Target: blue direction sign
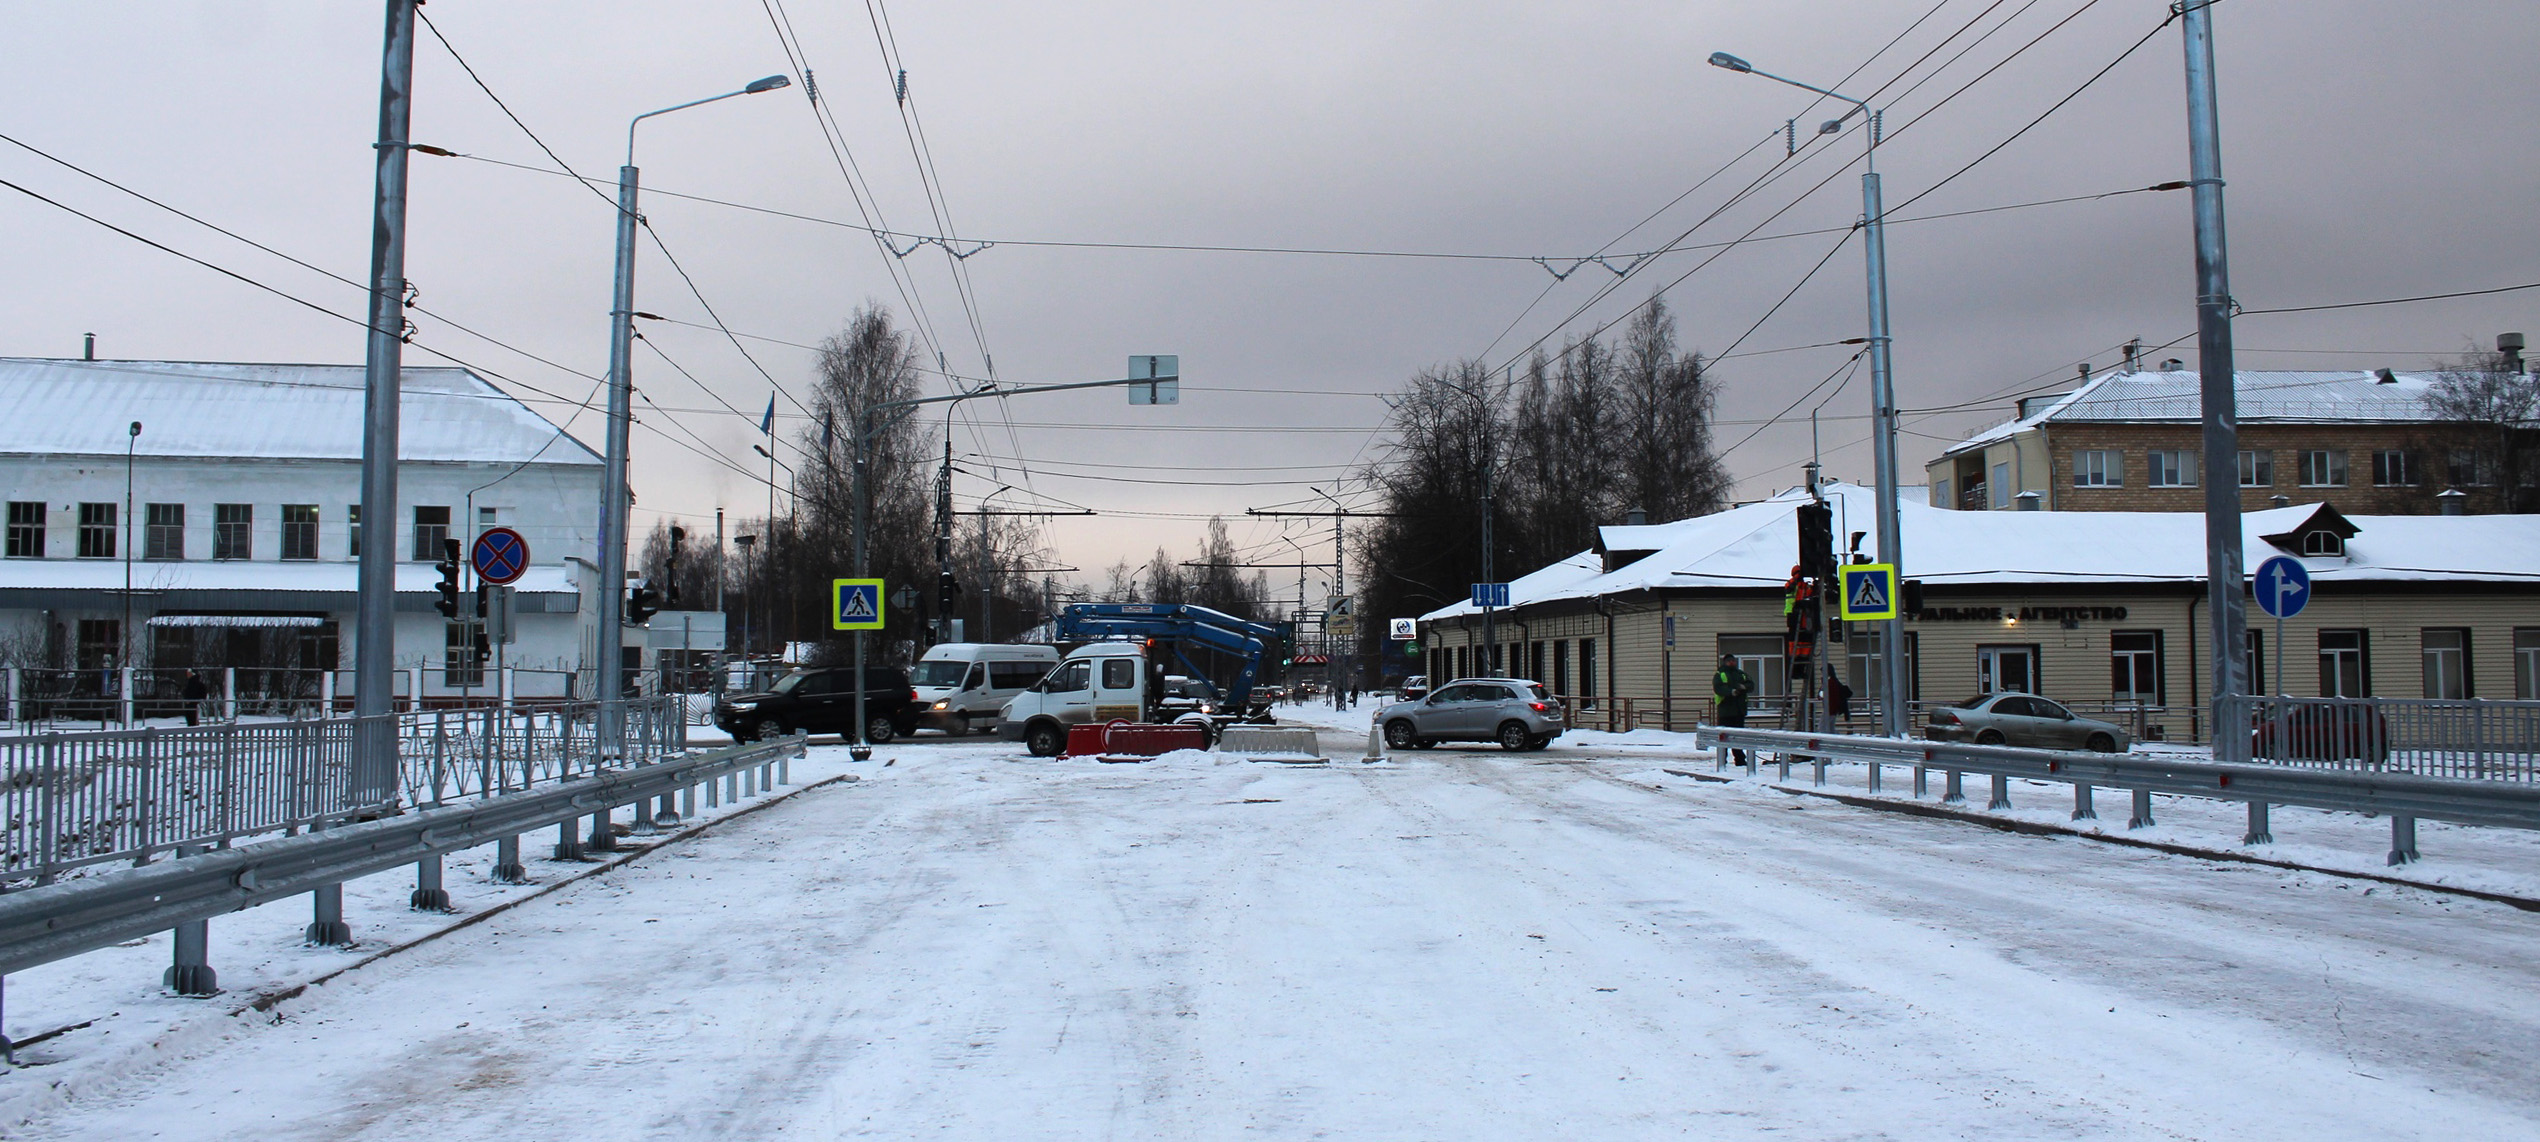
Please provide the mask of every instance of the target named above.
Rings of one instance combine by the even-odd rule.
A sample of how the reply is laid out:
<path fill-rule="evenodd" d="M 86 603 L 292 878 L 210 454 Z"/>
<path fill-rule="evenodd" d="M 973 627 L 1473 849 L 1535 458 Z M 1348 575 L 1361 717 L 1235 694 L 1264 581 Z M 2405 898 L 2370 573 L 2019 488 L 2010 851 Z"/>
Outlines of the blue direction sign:
<path fill-rule="evenodd" d="M 2264 613 L 2279 619 L 2294 617 L 2306 607 L 2311 587 L 2310 578 L 2306 568 L 2294 558 L 2276 555 L 2259 566 L 2254 576 L 2253 589 L 2258 605 Z"/>
<path fill-rule="evenodd" d="M 1479 583 L 1471 584 L 1471 605 L 1478 607 L 1503 608 L 1509 606 L 1509 584 L 1504 583 Z"/>
<path fill-rule="evenodd" d="M 513 528 L 497 526 L 486 530 L 478 536 L 471 550 L 471 563 L 480 581 L 493 586 L 507 585 L 519 579 L 529 565 L 530 553 L 525 538 Z"/>

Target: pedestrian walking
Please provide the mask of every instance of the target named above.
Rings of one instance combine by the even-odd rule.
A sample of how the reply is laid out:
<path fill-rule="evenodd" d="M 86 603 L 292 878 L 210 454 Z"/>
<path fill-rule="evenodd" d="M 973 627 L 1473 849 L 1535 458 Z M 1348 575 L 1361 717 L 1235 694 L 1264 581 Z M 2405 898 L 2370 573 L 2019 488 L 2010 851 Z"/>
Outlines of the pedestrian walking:
<path fill-rule="evenodd" d="M 208 685 L 195 670 L 188 669 L 182 688 L 186 726 L 197 726 L 203 706 L 209 697 Z"/>
<path fill-rule="evenodd" d="M 1754 687 L 1754 680 L 1738 666 L 1736 656 L 1723 654 L 1713 681 L 1718 724 L 1724 727 L 1741 727 L 1745 724 L 1749 699 Z M 1739 764 L 1745 764 L 1746 754 L 1743 749 L 1732 749 L 1732 757 Z"/>
<path fill-rule="evenodd" d="M 1832 663 L 1828 663 L 1826 669 L 1826 701 L 1830 716 L 1838 725 L 1850 717 L 1853 690 L 1840 678 Z"/>

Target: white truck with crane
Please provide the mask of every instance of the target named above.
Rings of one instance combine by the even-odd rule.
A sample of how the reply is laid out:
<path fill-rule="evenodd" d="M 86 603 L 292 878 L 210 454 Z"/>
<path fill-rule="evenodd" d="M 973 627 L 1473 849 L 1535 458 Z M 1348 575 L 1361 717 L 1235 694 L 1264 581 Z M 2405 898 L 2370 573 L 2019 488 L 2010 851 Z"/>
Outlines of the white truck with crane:
<path fill-rule="evenodd" d="M 1210 741 L 1225 724 L 1268 717 L 1252 705 L 1252 690 L 1267 644 L 1278 637 L 1278 630 L 1192 604 L 1091 603 L 1069 605 L 1056 620 L 1056 635 L 1060 643 L 1080 643 L 1035 685 L 1006 704 L 1000 715 L 999 732 L 1006 740 L 1024 742 L 1034 756 L 1057 756 L 1065 750 L 1070 727 L 1119 721 L 1137 724 L 1161 721 L 1204 728 Z M 1231 676 L 1215 688 L 1224 698 L 1214 712 L 1169 710 L 1166 683 L 1168 654 L 1189 677 L 1209 677 L 1184 650 L 1185 643 L 1214 650 L 1235 660 Z"/>

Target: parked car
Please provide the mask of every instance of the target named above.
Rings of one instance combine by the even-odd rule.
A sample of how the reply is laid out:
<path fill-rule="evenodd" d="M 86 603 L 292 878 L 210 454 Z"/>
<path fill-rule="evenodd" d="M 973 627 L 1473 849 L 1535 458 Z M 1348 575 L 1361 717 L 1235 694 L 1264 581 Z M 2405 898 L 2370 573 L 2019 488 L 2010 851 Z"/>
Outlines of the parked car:
<path fill-rule="evenodd" d="M 853 739 L 856 698 L 852 666 L 800 670 L 782 677 L 769 691 L 731 696 L 716 706 L 714 722 L 740 742 L 793 733 L 835 733 Z M 919 708 L 907 673 L 895 667 L 868 667 L 865 674 L 866 740 L 881 743 L 914 731 Z"/>
<path fill-rule="evenodd" d="M 1163 694 L 1156 704 L 1159 719 L 1170 720 L 1181 714 L 1192 713 L 1211 715 L 1219 713 L 1222 705 L 1221 699 L 1213 685 L 1204 679 L 1180 675 L 1168 675 L 1163 679 Z"/>
<path fill-rule="evenodd" d="M 2388 724 L 2381 714 L 2366 703 L 2289 704 L 2275 707 L 2261 700 L 2252 733 L 2251 758 L 2263 761 L 2360 759 L 2377 766 L 2386 762 L 2390 748 Z"/>
<path fill-rule="evenodd" d="M 1524 679 L 1483 678 L 1455 680 L 1419 699 L 1394 703 L 1379 710 L 1373 717 L 1391 748 L 1428 748 L 1443 740 L 1496 741 L 1505 751 L 1542 750 L 1565 730 L 1560 709 L 1541 684 Z"/>
<path fill-rule="evenodd" d="M 1401 684 L 1398 693 L 1399 700 L 1407 701 L 1424 698 L 1429 692 L 1428 678 L 1424 675 L 1413 675 L 1405 678 Z"/>
<path fill-rule="evenodd" d="M 2131 734 L 2115 724 L 2077 716 L 2054 701 L 2026 693 L 2008 692 L 1980 696 L 1932 710 L 1925 735 L 1932 740 L 2056 749 L 2085 749 L 2097 752 L 2121 752 L 2132 748 Z"/>

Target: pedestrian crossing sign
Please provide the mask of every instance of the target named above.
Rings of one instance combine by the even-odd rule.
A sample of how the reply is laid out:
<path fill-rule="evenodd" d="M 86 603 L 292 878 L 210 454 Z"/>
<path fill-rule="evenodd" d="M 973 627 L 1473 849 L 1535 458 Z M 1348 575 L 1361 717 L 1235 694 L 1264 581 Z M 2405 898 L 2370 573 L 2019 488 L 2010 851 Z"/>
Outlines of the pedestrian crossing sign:
<path fill-rule="evenodd" d="M 883 601 L 884 579 L 834 579 L 832 596 L 833 630 L 874 630 L 882 628 L 884 617 Z"/>
<path fill-rule="evenodd" d="M 1844 621 L 1884 620 L 1898 617 L 1896 568 L 1891 564 L 1866 563 L 1840 567 L 1839 615 Z"/>

